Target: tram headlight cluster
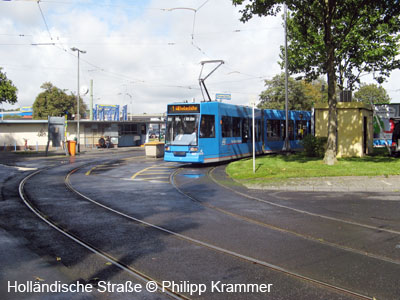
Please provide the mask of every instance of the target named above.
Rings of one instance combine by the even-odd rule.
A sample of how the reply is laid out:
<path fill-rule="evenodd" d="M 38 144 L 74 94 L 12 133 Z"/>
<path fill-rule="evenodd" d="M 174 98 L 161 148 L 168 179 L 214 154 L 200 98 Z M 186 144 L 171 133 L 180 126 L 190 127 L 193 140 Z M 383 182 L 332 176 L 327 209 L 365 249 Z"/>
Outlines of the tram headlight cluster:
<path fill-rule="evenodd" d="M 170 146 L 166 146 L 165 149 L 165 151 L 170 151 Z"/>
<path fill-rule="evenodd" d="M 198 152 L 198 147 L 190 147 L 189 150 L 191 152 Z"/>

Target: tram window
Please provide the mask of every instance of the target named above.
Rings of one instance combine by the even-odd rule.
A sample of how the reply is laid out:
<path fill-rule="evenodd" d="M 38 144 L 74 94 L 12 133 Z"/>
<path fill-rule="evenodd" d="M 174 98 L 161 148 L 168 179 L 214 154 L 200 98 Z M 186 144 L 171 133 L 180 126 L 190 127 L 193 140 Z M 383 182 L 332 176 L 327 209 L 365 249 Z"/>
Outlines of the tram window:
<path fill-rule="evenodd" d="M 232 119 L 232 123 L 233 137 L 240 137 L 241 135 L 241 119 L 237 117 L 233 117 Z"/>
<path fill-rule="evenodd" d="M 281 136 L 281 121 L 279 120 L 267 120 L 267 140 L 272 141 L 279 141 Z"/>
<path fill-rule="evenodd" d="M 294 122 L 293 120 L 289 120 L 289 140 L 294 140 Z"/>
<path fill-rule="evenodd" d="M 251 141 L 250 135 L 249 120 L 247 119 L 242 119 L 242 143 L 246 143 Z"/>
<path fill-rule="evenodd" d="M 257 141 L 261 141 L 262 139 L 262 131 L 261 120 L 256 120 L 256 139 Z"/>
<path fill-rule="evenodd" d="M 221 121 L 222 137 L 232 137 L 232 118 L 227 116 L 222 116 Z"/>
<path fill-rule="evenodd" d="M 197 145 L 198 119 L 199 119 L 198 115 L 179 115 L 175 116 L 168 116 L 167 120 L 166 137 L 166 143 L 174 145 Z"/>
<path fill-rule="evenodd" d="M 289 125 L 288 129 L 289 135 L 289 140 L 294 140 L 294 122 L 293 120 L 289 120 Z M 286 122 L 285 120 L 281 120 L 282 136 L 282 140 L 285 140 L 285 132 L 286 134 L 285 127 Z"/>
<path fill-rule="evenodd" d="M 201 117 L 200 134 L 200 138 L 215 138 L 215 116 L 213 115 L 202 115 Z"/>
<path fill-rule="evenodd" d="M 308 131 L 307 133 L 308 126 L 307 128 L 307 121 L 305 120 L 298 120 L 296 123 L 296 130 L 297 138 L 295 139 L 302 140 L 305 135 L 307 135 Z"/>
<path fill-rule="evenodd" d="M 249 138 L 248 142 L 252 142 L 253 132 L 253 124 L 252 119 L 248 119 L 249 129 Z"/>

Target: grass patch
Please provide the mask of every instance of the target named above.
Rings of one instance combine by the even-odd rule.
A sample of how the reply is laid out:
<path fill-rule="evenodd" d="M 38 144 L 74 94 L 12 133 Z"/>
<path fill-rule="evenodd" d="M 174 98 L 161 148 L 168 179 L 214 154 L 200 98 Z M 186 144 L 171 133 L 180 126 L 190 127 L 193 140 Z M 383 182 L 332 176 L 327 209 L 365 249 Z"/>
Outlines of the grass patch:
<path fill-rule="evenodd" d="M 400 175 L 400 159 L 387 156 L 383 154 L 377 154 L 361 158 L 341 158 L 336 165 L 332 166 L 325 165 L 320 158 L 310 158 L 301 153 L 289 155 L 265 155 L 256 158 L 256 172 L 253 174 L 253 164 L 252 159 L 245 159 L 233 162 L 228 165 L 226 172 L 231 178 L 255 183 L 267 179 L 273 181 L 277 181 L 290 178 L 309 177 L 353 176 L 379 176 Z"/>

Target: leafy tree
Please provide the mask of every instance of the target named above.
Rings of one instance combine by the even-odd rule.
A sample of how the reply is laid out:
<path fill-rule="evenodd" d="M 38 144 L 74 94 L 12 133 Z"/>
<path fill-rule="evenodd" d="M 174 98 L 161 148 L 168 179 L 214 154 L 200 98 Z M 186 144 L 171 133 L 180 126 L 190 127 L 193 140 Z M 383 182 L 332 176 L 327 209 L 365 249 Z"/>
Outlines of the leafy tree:
<path fill-rule="evenodd" d="M 12 81 L 7 78 L 6 73 L 2 73 L 2 68 L 0 68 L 0 103 L 5 102 L 7 102 L 11 104 L 15 104 L 17 101 L 17 88 L 13 85 Z"/>
<path fill-rule="evenodd" d="M 72 115 L 76 114 L 76 96 L 72 94 L 68 95 L 65 90 L 62 90 L 54 86 L 49 82 L 45 82 L 41 87 L 44 91 L 37 96 L 35 101 L 33 105 L 33 119 L 46 119 L 50 116 L 62 116 L 67 115 L 67 119 L 72 119 Z M 80 113 L 82 118 L 82 114 L 87 110 L 86 106 L 80 97 Z"/>
<path fill-rule="evenodd" d="M 327 103 L 328 99 L 327 88 L 327 83 L 323 78 L 319 78 L 316 80 L 311 81 L 303 80 L 302 81 L 302 82 L 305 87 L 305 95 L 311 99 L 312 103 L 312 104 L 319 103 Z"/>
<path fill-rule="evenodd" d="M 368 104 L 372 103 L 377 104 L 377 103 L 382 104 L 389 104 L 391 100 L 391 99 L 384 88 L 375 84 L 361 84 L 359 89 L 358 91 L 354 93 L 354 100 L 359 102 L 363 102 Z"/>
<path fill-rule="evenodd" d="M 329 107 L 328 126 L 328 141 L 324 159 L 325 163 L 330 165 L 336 163 L 336 148 L 337 112 L 336 85 L 343 89 L 346 79 L 348 88 L 353 89 L 354 83 L 359 82 L 359 77 L 362 72 L 374 72 L 376 81 L 381 82 L 389 75 L 391 70 L 398 68 L 400 64 L 400 60 L 395 58 L 399 53 L 398 42 L 400 38 L 398 34 L 400 30 L 400 6 L 398 0 L 387 0 L 383 1 L 369 0 L 307 0 L 303 1 L 293 0 L 247 0 L 242 12 L 241 21 L 246 22 L 255 15 L 262 16 L 275 15 L 281 10 L 281 4 L 286 4 L 290 12 L 288 20 L 288 37 L 289 43 L 288 52 L 289 70 L 293 73 L 303 73 L 307 79 L 315 79 L 322 74 L 326 74 L 328 83 L 328 103 Z M 234 5 L 242 5 L 245 0 L 232 0 Z"/>
<path fill-rule="evenodd" d="M 296 80 L 289 76 L 288 83 L 288 101 L 290 110 L 310 110 L 314 103 L 324 101 L 326 98 L 326 93 L 323 93 L 321 86 L 325 83 L 322 79 L 312 82 L 307 82 L 303 80 Z M 274 76 L 271 80 L 266 80 L 264 85 L 268 88 L 260 94 L 261 103 L 257 106 L 260 108 L 267 109 L 285 109 L 285 76 L 283 72 L 282 74 Z"/>

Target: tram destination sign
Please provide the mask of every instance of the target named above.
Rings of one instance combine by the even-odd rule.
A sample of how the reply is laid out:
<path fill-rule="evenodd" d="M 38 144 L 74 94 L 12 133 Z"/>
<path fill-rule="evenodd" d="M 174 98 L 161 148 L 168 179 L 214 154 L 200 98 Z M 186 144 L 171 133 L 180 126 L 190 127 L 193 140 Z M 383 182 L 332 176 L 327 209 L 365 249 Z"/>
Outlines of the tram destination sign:
<path fill-rule="evenodd" d="M 185 105 L 169 105 L 168 108 L 168 113 L 171 114 L 176 114 L 195 113 L 200 113 L 200 105 L 198 104 L 189 104 Z"/>

